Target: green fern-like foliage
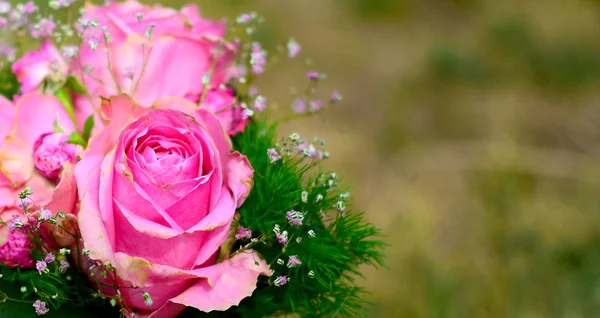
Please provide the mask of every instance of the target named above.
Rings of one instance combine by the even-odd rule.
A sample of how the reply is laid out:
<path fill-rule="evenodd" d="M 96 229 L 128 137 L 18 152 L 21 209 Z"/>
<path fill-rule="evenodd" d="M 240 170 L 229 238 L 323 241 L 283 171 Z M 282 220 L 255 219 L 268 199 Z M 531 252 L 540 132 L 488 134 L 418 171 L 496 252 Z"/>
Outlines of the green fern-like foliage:
<path fill-rule="evenodd" d="M 7 318 L 32 318 L 37 317 L 32 305 L 36 299 L 43 299 L 50 310 L 44 317 L 52 318 L 89 317 L 119 317 L 117 309 L 106 306 L 106 302 L 100 299 L 92 297 L 94 290 L 88 286 L 86 277 L 70 269 L 65 273 L 52 272 L 41 275 L 35 270 L 27 269 L 11 268 L 2 264 L 0 268 L 1 277 L 0 282 L 0 317 Z"/>
<path fill-rule="evenodd" d="M 253 237 L 272 235 L 276 224 L 289 232 L 290 240 L 283 252 L 283 245 L 272 239 L 252 246 L 264 258 L 274 271 L 273 277 L 262 279 L 256 292 L 236 309 L 242 316 L 266 316 L 293 312 L 304 316 L 331 316 L 335 314 L 344 317 L 363 316 L 367 303 L 363 297 L 365 290 L 354 283 L 355 278 L 361 275 L 358 267 L 363 264 L 382 266 L 382 249 L 385 245 L 381 240 L 381 232 L 366 220 L 363 213 L 352 211 L 342 188 L 337 187 L 338 181 L 336 175 L 312 169 L 313 165 L 297 160 L 278 161 L 271 163 L 266 150 L 274 147 L 277 136 L 276 125 L 265 122 L 252 122 L 243 133 L 233 139 L 235 149 L 247 156 L 255 171 L 254 187 L 243 206 L 239 210 L 240 217 L 239 224 L 253 231 Z M 297 227 L 288 224 L 285 213 L 290 210 L 303 211 L 304 217 L 302 226 Z M 277 263 L 278 258 L 286 262 L 293 254 L 302 261 L 302 265 L 291 268 Z M 283 275 L 290 279 L 288 283 L 279 287 L 273 286 L 273 278 Z M 339 201 L 344 202 L 345 208 L 335 208 Z M 302 194 L 303 190 L 308 194 L 303 201 Z"/>

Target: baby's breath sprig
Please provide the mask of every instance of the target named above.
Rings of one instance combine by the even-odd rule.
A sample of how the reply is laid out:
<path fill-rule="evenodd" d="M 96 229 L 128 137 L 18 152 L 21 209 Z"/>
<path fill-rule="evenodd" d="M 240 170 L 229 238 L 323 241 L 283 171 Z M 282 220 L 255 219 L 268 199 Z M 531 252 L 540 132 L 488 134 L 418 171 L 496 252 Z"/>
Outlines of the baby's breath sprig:
<path fill-rule="evenodd" d="M 253 189 L 239 211 L 239 224 L 245 229 L 252 229 L 252 237 L 261 238 L 255 242 L 244 236 L 232 249 L 241 248 L 247 245 L 263 257 L 272 270 L 272 276 L 262 279 L 252 297 L 242 302 L 236 311 L 254 315 L 269 316 L 279 312 L 295 312 L 302 316 L 331 316 L 335 313 L 341 316 L 361 316 L 367 303 L 361 295 L 365 290 L 355 284 L 354 277 L 360 274 L 358 267 L 362 264 L 381 265 L 383 243 L 379 237 L 381 232 L 366 220 L 363 213 L 353 211 L 350 193 L 340 185 L 338 174 L 321 171 L 311 172 L 320 159 L 318 152 L 322 151 L 325 159 L 324 143 L 318 137 L 308 142 L 295 133 L 275 143 L 276 127 L 265 122 L 252 121 L 246 128 L 244 132 L 234 137 L 234 147 L 247 156 L 255 171 Z"/>
<path fill-rule="evenodd" d="M 19 239 L 27 241 L 22 256 L 15 255 L 15 250 L 8 251 L 13 262 L 17 261 L 25 267 L 33 267 L 34 271 L 17 267 L 11 267 L 11 262 L 0 264 L 0 299 L 20 304 L 30 304 L 39 316 L 52 310 L 56 310 L 68 303 L 78 307 L 88 305 L 96 299 L 114 301 L 128 313 L 133 312 L 124 304 L 116 285 L 107 285 L 114 291 L 114 296 L 108 296 L 100 291 L 95 292 L 85 284 L 89 272 L 99 275 L 108 281 L 116 281 L 116 271 L 110 264 L 106 265 L 86 258 L 84 262 L 81 257 L 88 254 L 90 250 L 80 249 L 81 244 L 75 244 L 76 252 L 67 247 L 59 248 L 53 247 L 53 235 L 43 233 L 45 225 L 57 227 L 72 238 L 74 242 L 80 242 L 80 237 L 73 219 L 61 211 L 57 213 L 37 204 L 32 198 L 34 190 L 30 188 L 25 188 L 17 195 L 24 213 L 20 216 L 15 215 L 6 222 L 0 219 L 0 224 L 8 227 L 11 235 L 18 235 Z M 3 282 L 20 285 L 18 296 L 8 296 L 10 292 Z M 76 258 L 77 267 L 72 267 L 68 257 Z M 148 294 L 144 299 L 147 303 L 152 301 Z M 3 253 L 7 251 L 1 250 L 0 257 L 6 257 Z"/>

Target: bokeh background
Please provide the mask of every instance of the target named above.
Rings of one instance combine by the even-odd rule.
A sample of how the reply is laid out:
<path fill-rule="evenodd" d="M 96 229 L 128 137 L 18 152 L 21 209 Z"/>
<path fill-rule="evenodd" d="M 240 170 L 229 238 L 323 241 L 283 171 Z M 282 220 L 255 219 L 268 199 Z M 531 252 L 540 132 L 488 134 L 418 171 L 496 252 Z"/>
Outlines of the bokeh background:
<path fill-rule="evenodd" d="M 326 138 L 332 157 L 326 166 L 345 176 L 347 184 L 352 185 L 356 206 L 367 211 L 369 219 L 383 229 L 390 247 L 386 250 L 388 268 L 376 270 L 366 268 L 363 283 L 369 287 L 374 305 L 369 317 L 566 317 L 597 317 L 600 305 L 600 2 L 579 0 L 453 0 L 362 0 L 242 1 L 200 1 L 206 14 L 234 16 L 241 12 L 258 11 L 267 21 L 257 36 L 272 50 L 292 35 L 303 47 L 302 57 L 311 57 L 313 64 L 309 67 L 328 74 L 320 89 L 325 94 L 337 87 L 345 97 L 344 103 L 316 117 L 291 122 L 282 127 L 282 135 L 294 132 Z M 259 81 L 268 99 L 278 102 L 282 112 L 289 112 L 290 86 L 303 86 L 306 67 L 301 61 L 280 63 Z"/>
<path fill-rule="evenodd" d="M 340 174 L 352 188 L 356 207 L 368 212 L 368 218 L 387 234 L 387 269 L 366 268 L 360 283 L 368 286 L 374 303 L 369 317 L 528 317 L 597 317 L 600 310 L 600 1 L 584 0 L 256 0 L 195 0 L 207 17 L 235 17 L 244 12 L 256 11 L 267 19 L 255 35 L 272 53 L 292 35 L 302 46 L 301 59 L 274 64 L 258 81 L 262 93 L 278 108 L 270 114 L 276 119 L 291 113 L 292 88 L 302 89 L 306 86 L 305 72 L 310 69 L 328 74 L 318 88 L 325 98 L 336 88 L 344 95 L 344 102 L 315 117 L 286 122 L 281 128 L 282 136 L 296 131 L 309 138 L 315 135 L 327 140 L 331 158 L 324 165 Z M 168 0 L 161 3 L 179 8 L 187 0 Z M 305 58 L 311 58 L 312 65 L 306 66 Z"/>

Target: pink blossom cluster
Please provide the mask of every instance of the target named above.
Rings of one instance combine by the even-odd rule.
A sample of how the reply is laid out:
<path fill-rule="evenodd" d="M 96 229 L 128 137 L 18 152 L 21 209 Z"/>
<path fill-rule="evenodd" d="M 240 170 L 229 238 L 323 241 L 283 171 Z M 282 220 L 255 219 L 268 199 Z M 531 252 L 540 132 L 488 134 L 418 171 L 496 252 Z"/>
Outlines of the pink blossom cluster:
<path fill-rule="evenodd" d="M 33 1 L 16 5 L 0 0 L 0 29 L 24 31 L 41 42 L 39 49 L 26 52 L 11 65 L 21 92 L 10 100 L 0 97 L 0 262 L 7 265 L 35 269 L 41 276 L 53 271 L 65 272 L 72 265 L 82 268 L 100 291 L 136 317 L 174 317 L 189 306 L 202 311 L 224 310 L 237 305 L 255 290 L 260 275 L 269 276 L 274 272 L 250 247 L 258 240 L 251 231 L 235 222 L 237 209 L 244 203 L 253 185 L 254 171 L 245 155 L 233 150 L 231 137 L 244 131 L 254 115 L 268 109 L 267 98 L 246 80 L 264 72 L 268 61 L 267 51 L 258 41 L 244 47 L 239 40 L 226 40 L 226 22 L 203 18 L 197 6 L 189 5 L 177 10 L 164 7 L 143 5 L 134 0 L 96 5 L 87 3 L 73 28 L 49 17 L 41 17 Z M 266 154 L 273 165 L 294 156 L 317 160 L 329 157 L 321 140 L 306 141 L 293 134 Z M 301 114 L 322 111 L 325 103 L 313 96 L 313 86 L 326 77 L 312 70 L 307 76 L 311 84 L 306 95 L 298 98 L 294 104 L 295 113 Z M 33 229 L 38 230 L 47 253 L 43 259 L 35 259 L 30 252 L 35 247 L 28 233 Z M 303 212 L 291 210 L 281 214 L 288 226 L 299 227 L 305 223 Z M 247 35 L 253 33 L 250 24 L 261 19 L 254 12 L 237 17 L 236 24 L 248 26 Z M 288 232 L 277 227 L 273 234 L 273 240 L 285 246 L 293 239 Z M 242 251 L 230 253 L 220 247 L 234 239 L 247 244 Z M 60 40 L 74 32 L 80 37 L 80 45 L 55 46 Z M 287 56 L 292 59 L 300 54 L 301 47 L 293 38 L 287 42 Z M 48 5 L 54 10 L 69 8 L 75 0 L 52 0 Z M 0 58 L 15 59 L 15 49 L 0 46 Z M 45 302 L 38 299 L 33 305 L 38 316 L 49 312 Z M 276 286 L 284 286 L 292 278 L 278 275 L 270 280 Z M 296 256 L 289 256 L 287 268 L 299 267 L 303 262 Z M 341 102 L 341 95 L 335 91 L 328 103 Z M 241 82 L 242 93 L 234 88 L 233 82 Z"/>
<path fill-rule="evenodd" d="M 232 149 L 230 136 L 242 132 L 251 118 L 252 112 L 266 109 L 266 98 L 257 96 L 252 104 L 242 103 L 228 84 L 239 47 L 224 40 L 226 23 L 203 18 L 196 6 L 187 6 L 179 10 L 146 6 L 132 0 L 100 6 L 87 4 L 76 27 L 82 40 L 82 46 L 58 49 L 50 39 L 61 27 L 55 20 L 33 16 L 37 9 L 33 2 L 15 6 L 0 1 L 0 28 L 16 22 L 34 38 L 44 39 L 39 50 L 27 52 L 12 65 L 22 92 L 12 100 L 0 99 L 0 225 L 0 263 L 34 269 L 42 276 L 54 270 L 65 271 L 70 265 L 66 259 L 56 260 L 59 249 L 78 250 L 77 241 L 69 234 L 76 231 L 84 244 L 81 252 L 91 281 L 103 281 L 97 288 L 107 295 L 120 294 L 119 305 L 140 317 L 173 317 L 187 307 L 194 307 L 202 311 L 225 310 L 252 294 L 260 275 L 270 275 L 269 266 L 250 250 L 217 262 L 221 245 L 227 240 L 237 209 L 244 201 L 252 186 L 253 170 L 245 156 Z M 43 259 L 33 259 L 30 252 L 34 247 L 27 234 L 30 228 L 38 228 L 51 252 Z M 97 269 L 109 263 L 116 276 L 101 277 Z M 49 310 L 45 302 L 38 300 L 34 305 L 37 314 L 44 314 Z M 50 1 L 53 9 L 67 8 L 73 1 Z M 251 237 L 251 231 L 240 229 L 239 239 Z M 117 290 L 110 289 L 114 282 L 118 282 Z"/>

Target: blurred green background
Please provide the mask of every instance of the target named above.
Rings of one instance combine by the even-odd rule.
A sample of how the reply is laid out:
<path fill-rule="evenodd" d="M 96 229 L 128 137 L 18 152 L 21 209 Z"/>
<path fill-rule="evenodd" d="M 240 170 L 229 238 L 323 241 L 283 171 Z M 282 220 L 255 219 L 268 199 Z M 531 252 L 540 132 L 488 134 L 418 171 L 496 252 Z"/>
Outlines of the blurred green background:
<path fill-rule="evenodd" d="M 377 270 L 365 267 L 365 278 L 360 281 L 373 293 L 368 297 L 375 303 L 369 317 L 528 317 L 597 317 L 600 310 L 600 55 L 600 1 L 582 0 L 332 0 L 195 0 L 207 17 L 235 17 L 243 12 L 256 11 L 267 19 L 256 36 L 272 51 L 292 35 L 303 47 L 301 59 L 275 65 L 258 81 L 263 94 L 280 108 L 271 115 L 282 116 L 290 111 L 290 87 L 305 88 L 305 70 L 312 69 L 327 73 L 328 77 L 319 87 L 325 97 L 335 88 L 345 96 L 345 102 L 315 117 L 289 122 L 282 127 L 282 136 L 297 131 L 309 138 L 316 135 L 327 140 L 332 157 L 325 166 L 338 172 L 353 189 L 356 207 L 368 211 L 369 219 L 383 229 L 391 246 L 386 250 L 388 268 Z M 162 3 L 176 8 L 189 0 L 168 1 Z M 313 63 L 309 68 L 302 61 L 309 56 Z"/>
<path fill-rule="evenodd" d="M 356 204 L 387 234 L 387 269 L 366 269 L 364 283 L 369 287 L 374 305 L 369 317 L 463 318 L 468 317 L 598 317 L 600 310 L 600 21 L 600 1 L 558 0 L 530 1 L 514 0 L 368 0 L 236 1 L 199 1 L 206 15 L 231 15 L 254 10 L 265 16 L 267 22 L 258 36 L 272 48 L 293 35 L 303 46 L 302 56 L 312 58 L 312 67 L 329 75 L 321 88 L 324 94 L 337 87 L 345 96 L 344 103 L 316 117 L 288 123 L 282 130 L 283 135 L 297 130 L 308 137 L 315 135 L 326 139 L 333 158 L 325 165 L 346 177 L 346 183 L 352 185 Z M 279 64 L 259 81 L 265 95 L 289 112 L 289 86 L 302 86 L 306 66 L 301 61 Z"/>

